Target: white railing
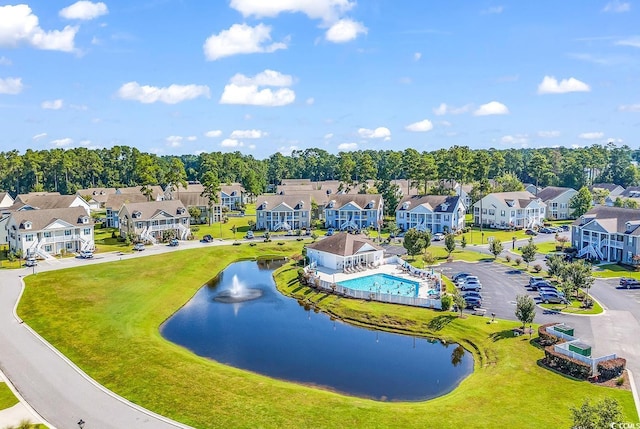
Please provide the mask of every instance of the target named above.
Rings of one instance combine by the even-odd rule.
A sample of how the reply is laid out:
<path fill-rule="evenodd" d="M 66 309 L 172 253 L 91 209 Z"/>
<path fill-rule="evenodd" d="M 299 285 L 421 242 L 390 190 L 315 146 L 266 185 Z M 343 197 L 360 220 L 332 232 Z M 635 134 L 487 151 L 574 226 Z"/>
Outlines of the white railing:
<path fill-rule="evenodd" d="M 178 223 L 167 223 L 169 224 L 151 225 L 148 229 L 148 230 L 153 231 L 162 231 L 166 230 L 175 229 L 177 228 Z"/>
<path fill-rule="evenodd" d="M 180 237 L 182 240 L 186 240 L 188 237 L 190 233 L 190 228 L 185 227 L 182 223 L 177 224 L 177 225 L 180 232 Z"/>
<path fill-rule="evenodd" d="M 45 244 L 64 242 L 78 240 L 82 239 L 80 235 L 60 235 L 62 236 L 44 237 L 40 239 L 40 244 L 47 243 Z"/>
<path fill-rule="evenodd" d="M 571 341 L 576 340 L 576 338 L 570 335 L 556 330 L 555 327 L 556 326 L 552 326 L 547 328 L 547 331 L 551 334 L 555 336 L 563 339 L 567 341 Z"/>
<path fill-rule="evenodd" d="M 587 364 L 591 366 L 592 375 L 597 373 L 597 367 L 598 363 L 604 361 L 617 358 L 617 354 L 612 354 L 599 357 L 595 358 L 587 356 L 582 355 L 573 351 L 569 350 L 569 345 L 579 341 L 578 339 L 574 339 L 573 341 L 557 344 L 554 345 L 554 350 L 559 353 L 569 357 Z M 555 331 L 553 335 L 556 335 Z"/>

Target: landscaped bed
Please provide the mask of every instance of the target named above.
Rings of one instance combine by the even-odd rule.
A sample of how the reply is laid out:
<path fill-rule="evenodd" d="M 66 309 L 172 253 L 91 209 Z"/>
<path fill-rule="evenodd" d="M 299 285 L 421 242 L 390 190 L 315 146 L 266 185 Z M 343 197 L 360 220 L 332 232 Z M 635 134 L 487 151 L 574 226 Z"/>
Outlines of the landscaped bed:
<path fill-rule="evenodd" d="M 161 338 L 158 326 L 206 282 L 234 260 L 259 256 L 301 254 L 300 242 L 278 245 L 274 242 L 249 246 L 197 249 L 44 273 L 26 279 L 27 287 L 19 308 L 19 314 L 26 322 L 94 378 L 117 393 L 151 410 L 199 428 L 230 427 L 417 427 L 568 427 L 572 423 L 569 407 L 580 405 L 586 397 L 594 401 L 607 397 L 617 399 L 624 410 L 625 421 L 638 421 L 631 393 L 571 380 L 539 367 L 536 362 L 543 357 L 543 352 L 529 343 L 528 337 L 513 337 L 512 330 L 518 323 L 505 321 L 489 324 L 487 318 L 472 316 L 460 320 L 455 314 L 387 304 L 354 300 L 323 294 L 297 284 L 297 268 L 291 262 L 277 272 L 276 280 L 282 291 L 350 322 L 415 335 L 439 337 L 447 341 L 458 342 L 473 352 L 476 360 L 475 371 L 452 393 L 430 401 L 417 403 L 390 403 L 343 396 L 330 392 L 276 380 L 230 367 L 200 357 Z M 553 403 L 553 411 L 543 404 Z"/>

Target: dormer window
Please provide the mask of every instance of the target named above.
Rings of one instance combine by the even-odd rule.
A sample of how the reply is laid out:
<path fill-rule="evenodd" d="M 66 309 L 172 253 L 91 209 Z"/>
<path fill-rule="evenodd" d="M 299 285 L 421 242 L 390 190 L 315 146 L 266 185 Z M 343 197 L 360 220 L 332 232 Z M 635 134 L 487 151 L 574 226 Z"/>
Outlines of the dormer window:
<path fill-rule="evenodd" d="M 181 207 L 180 206 L 177 210 L 177 214 L 180 215 L 184 214 L 185 212 L 185 208 Z"/>
<path fill-rule="evenodd" d="M 303 201 L 299 201 L 298 206 L 299 206 L 299 210 L 300 209 L 304 208 L 304 203 Z"/>
<path fill-rule="evenodd" d="M 445 202 L 441 204 L 441 210 L 443 211 L 447 211 L 449 206 L 449 204 Z"/>
<path fill-rule="evenodd" d="M 368 205 L 368 208 L 374 208 L 375 206 L 375 201 L 373 200 L 371 200 Z"/>
<path fill-rule="evenodd" d="M 32 222 L 30 221 L 25 221 L 23 224 L 23 228 L 26 230 L 28 230 L 32 229 Z"/>
<path fill-rule="evenodd" d="M 132 214 L 132 218 L 134 219 L 142 217 L 141 216 L 141 212 L 139 211 L 134 211 Z"/>
<path fill-rule="evenodd" d="M 80 216 L 78 219 L 78 223 L 85 224 L 89 223 L 89 217 L 87 216 Z"/>
<path fill-rule="evenodd" d="M 336 201 L 334 200 L 330 200 L 332 201 L 329 201 L 328 207 L 331 208 L 333 208 L 335 204 Z"/>
<path fill-rule="evenodd" d="M 407 201 L 403 203 L 402 208 L 404 210 L 408 210 L 411 204 L 411 202 L 409 201 Z"/>

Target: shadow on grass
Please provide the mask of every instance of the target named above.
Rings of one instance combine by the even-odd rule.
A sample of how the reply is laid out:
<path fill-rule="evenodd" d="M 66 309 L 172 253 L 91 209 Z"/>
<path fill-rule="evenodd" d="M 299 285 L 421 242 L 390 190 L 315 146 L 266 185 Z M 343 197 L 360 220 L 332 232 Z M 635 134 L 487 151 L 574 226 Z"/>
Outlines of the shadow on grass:
<path fill-rule="evenodd" d="M 536 361 L 536 363 L 539 367 L 545 369 L 563 377 L 569 380 L 581 382 L 586 382 L 587 380 L 574 377 L 571 376 L 559 371 L 544 364 L 543 359 L 540 359 Z"/>
<path fill-rule="evenodd" d="M 430 330 L 435 331 L 439 331 L 441 330 L 455 319 L 457 318 L 457 316 L 451 315 L 441 315 L 443 316 L 438 316 L 431 320 L 427 325 Z"/>
<path fill-rule="evenodd" d="M 513 270 L 509 270 L 505 271 L 505 274 L 512 275 L 518 275 L 523 273 L 523 271 L 519 269 L 511 269 Z"/>
<path fill-rule="evenodd" d="M 505 339 L 514 338 L 516 337 L 514 333 L 513 329 L 506 329 L 508 330 L 504 330 L 497 332 L 496 332 L 490 335 L 490 339 L 494 342 Z"/>

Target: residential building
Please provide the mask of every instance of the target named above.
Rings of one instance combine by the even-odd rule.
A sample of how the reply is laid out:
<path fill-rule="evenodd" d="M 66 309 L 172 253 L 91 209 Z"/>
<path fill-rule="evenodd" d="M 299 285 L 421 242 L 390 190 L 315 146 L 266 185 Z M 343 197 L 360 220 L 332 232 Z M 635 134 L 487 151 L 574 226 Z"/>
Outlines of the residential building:
<path fill-rule="evenodd" d="M 230 185 L 221 185 L 220 204 L 224 207 L 226 207 L 230 210 L 239 210 L 246 203 L 245 198 L 245 189 L 240 183 L 234 183 Z"/>
<path fill-rule="evenodd" d="M 256 203 L 256 229 L 261 230 L 275 231 L 284 230 L 295 230 L 310 227 L 311 199 L 309 195 L 275 195 L 271 196 L 259 196 Z"/>
<path fill-rule="evenodd" d="M 115 188 L 88 188 L 86 189 L 81 189 L 77 190 L 76 194 L 83 198 L 87 201 L 89 205 L 91 210 L 98 210 L 105 207 L 106 202 L 109 195 L 113 195 L 117 192 Z"/>
<path fill-rule="evenodd" d="M 571 229 L 571 243 L 578 251 L 578 257 L 588 257 L 602 261 L 613 262 L 621 262 L 627 264 L 632 264 L 634 255 L 640 255 L 640 211 L 636 209 L 600 206 L 596 206 L 573 223 Z"/>
<path fill-rule="evenodd" d="M 524 190 L 531 193 L 531 194 L 536 195 L 541 190 L 534 184 L 528 183 L 524 183 L 523 186 L 524 186 Z"/>
<path fill-rule="evenodd" d="M 118 219 L 119 212 L 123 205 L 127 203 L 136 203 L 147 202 L 148 198 L 140 193 L 133 193 L 129 194 L 113 194 L 109 195 L 105 204 L 106 213 L 105 218 L 105 226 L 112 228 L 119 228 L 119 217 Z"/>
<path fill-rule="evenodd" d="M 15 211 L 10 214 L 6 226 L 8 237 L 9 251 L 20 252 L 24 255 L 49 259 L 53 256 L 63 252 L 68 253 L 94 249 L 94 226 L 91 218 L 82 207 L 29 210 L 29 209 Z"/>
<path fill-rule="evenodd" d="M 149 201 L 161 201 L 165 199 L 165 194 L 161 186 L 157 185 L 153 185 L 148 187 L 150 190 L 150 194 Z M 125 187 L 116 189 L 116 194 L 142 194 L 142 186 L 137 186 L 133 187 Z"/>
<path fill-rule="evenodd" d="M 610 206 L 615 206 L 616 202 L 618 199 L 624 203 L 628 201 L 633 201 L 636 203 L 640 203 L 640 186 L 630 186 L 622 191 L 613 195 L 611 193 L 606 197 L 605 201 L 605 205 Z"/>
<path fill-rule="evenodd" d="M 537 193 L 537 197 L 541 199 L 547 206 L 546 215 L 547 213 L 547 219 L 568 219 L 572 217 L 573 210 L 569 207 L 571 198 L 578 193 L 575 189 L 563 187 L 548 186 Z"/>
<path fill-rule="evenodd" d="M 334 270 L 341 270 L 346 267 L 372 264 L 376 266 L 382 264 L 384 256 L 383 248 L 375 244 L 364 236 L 360 234 L 353 234 L 341 232 L 306 246 L 307 250 L 307 256 L 312 264 L 328 268 Z"/>
<path fill-rule="evenodd" d="M 182 240 L 188 239 L 191 234 L 190 225 L 190 216 L 184 204 L 179 200 L 173 200 L 169 201 L 154 201 L 135 203 L 125 203 L 120 210 L 118 214 L 120 235 L 123 236 L 130 234 L 134 236 L 137 240 L 150 242 L 154 244 L 162 240 L 164 232 L 172 232 L 175 238 Z"/>
<path fill-rule="evenodd" d="M 466 209 L 460 196 L 428 195 L 410 195 L 404 197 L 397 206 L 396 211 L 396 222 L 399 228 L 404 231 L 414 228 L 420 231 L 429 231 L 433 233 L 443 233 L 456 231 L 464 228 L 465 224 L 465 217 Z"/>
<path fill-rule="evenodd" d="M 537 227 L 542 225 L 546 216 L 546 206 L 542 200 L 527 191 L 513 192 L 493 193 L 486 196 L 473 205 L 473 218 L 476 225 L 483 225 L 501 229 L 518 228 L 530 228 Z"/>
<path fill-rule="evenodd" d="M 13 205 L 14 201 L 14 199 L 6 192 L 0 192 L 0 209 L 5 208 L 7 208 Z"/>
<path fill-rule="evenodd" d="M 39 194 L 33 193 L 31 194 L 22 194 L 17 196 L 13 205 L 8 209 L 14 211 L 20 209 L 25 210 L 50 209 L 59 208 L 82 207 L 89 216 L 90 212 L 90 207 L 87 201 L 78 195 L 61 195 L 57 193 Z"/>
<path fill-rule="evenodd" d="M 325 207 L 324 213 L 325 217 L 325 226 L 341 230 L 358 230 L 370 227 L 377 228 L 381 226 L 383 221 L 383 198 L 378 194 L 348 194 L 344 195 L 333 195 Z"/>
<path fill-rule="evenodd" d="M 593 205 L 599 205 L 603 204 L 606 205 L 613 206 L 613 203 L 617 197 L 625 191 L 625 187 L 611 183 L 596 183 L 588 187 L 594 198 Z"/>

